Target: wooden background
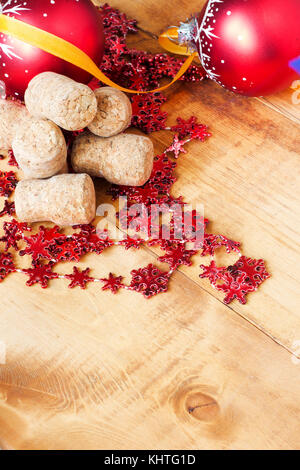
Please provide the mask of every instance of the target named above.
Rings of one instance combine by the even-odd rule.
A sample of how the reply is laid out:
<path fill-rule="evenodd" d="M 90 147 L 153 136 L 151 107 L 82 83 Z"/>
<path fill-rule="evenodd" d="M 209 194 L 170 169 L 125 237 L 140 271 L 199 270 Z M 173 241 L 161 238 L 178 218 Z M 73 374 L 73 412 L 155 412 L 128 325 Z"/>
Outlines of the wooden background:
<path fill-rule="evenodd" d="M 300 352 L 299 271 L 299 133 L 300 105 L 292 104 L 292 89 L 268 98 L 251 99 L 233 95 L 210 81 L 198 84 L 177 84 L 167 91 L 168 101 L 164 108 L 169 112 L 169 123 L 173 124 L 178 115 L 186 118 L 193 114 L 212 129 L 213 137 L 203 144 L 194 141 L 187 146 L 188 152 L 178 163 L 178 180 L 172 194 L 183 194 L 187 202 L 205 204 L 205 214 L 212 222 L 210 230 L 242 242 L 243 253 L 251 257 L 264 258 L 272 275 L 243 306 L 236 302 L 226 307 L 222 302 L 222 295 L 211 288 L 207 280 L 199 280 L 199 264 L 204 260 L 197 255 L 191 268 L 181 267 L 173 278 L 168 292 L 147 301 L 140 294 L 124 291 L 115 296 L 102 290 L 98 283 L 90 284 L 86 291 L 68 289 L 65 281 L 53 280 L 49 289 L 43 290 L 38 286 L 26 288 L 24 274 L 14 274 L 1 284 L 0 340 L 7 348 L 6 364 L 0 366 L 0 448 L 12 449 L 300 449 L 300 361 L 296 359 Z M 177 24 L 199 9 L 204 2 L 191 0 L 160 0 L 111 0 L 110 4 L 138 19 L 141 32 L 130 37 L 129 44 L 139 49 L 158 51 L 156 36 L 170 25 Z M 144 266 L 156 259 L 155 251 L 149 248 L 128 251 L 114 246 L 100 257 L 89 255 L 83 263 L 93 268 L 93 275 L 123 274 L 138 266 Z M 156 152 L 160 152 L 170 141 L 170 132 L 152 134 Z M 105 183 L 98 181 L 98 203 L 107 200 Z M 59 269 L 70 271 L 70 264 Z"/>

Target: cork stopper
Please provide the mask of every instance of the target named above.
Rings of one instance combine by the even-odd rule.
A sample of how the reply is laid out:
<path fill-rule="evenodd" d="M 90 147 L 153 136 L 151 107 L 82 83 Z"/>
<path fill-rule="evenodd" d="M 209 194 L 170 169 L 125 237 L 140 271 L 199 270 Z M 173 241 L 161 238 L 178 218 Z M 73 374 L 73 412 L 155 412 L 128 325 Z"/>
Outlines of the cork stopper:
<path fill-rule="evenodd" d="M 3 99 L 0 99 L 0 148 L 3 150 L 7 150 L 11 149 L 16 126 L 20 125 L 24 122 L 29 118 L 29 114 L 25 107 L 21 104 L 15 101 Z"/>
<path fill-rule="evenodd" d="M 72 150 L 71 158 L 72 166 L 75 172 L 80 173 L 84 172 L 93 176 L 103 177 L 112 183 L 120 185 L 141 186 L 149 179 L 153 166 L 154 151 L 152 141 L 147 137 L 130 134 L 120 134 L 116 136 L 108 138 L 99 137 L 89 133 L 85 133 L 80 135 L 75 139 Z"/>
<path fill-rule="evenodd" d="M 18 219 L 25 222 L 35 222 L 50 221 L 61 226 L 67 226 L 77 224 L 85 224 L 89 223 L 94 219 L 96 211 L 96 202 L 94 185 L 91 178 L 86 174 L 63 174 L 44 180 L 33 179 L 20 181 L 17 185 L 15 193 L 15 206 Z"/>
<path fill-rule="evenodd" d="M 46 178 L 54 175 L 60 171 L 66 163 L 67 153 L 67 149 L 65 139 L 59 127 L 51 121 L 37 118 L 31 117 L 16 127 L 15 134 L 12 143 L 12 148 L 16 159 L 26 178 Z"/>
<path fill-rule="evenodd" d="M 37 75 L 31 80 L 25 93 L 25 103 L 28 110 L 31 115 L 36 117 L 49 119 L 65 130 L 74 131 L 82 129 L 92 122 L 97 112 L 97 100 L 92 90 L 87 86 L 77 82 L 63 75 L 57 74 L 53 72 L 44 72 Z"/>
<path fill-rule="evenodd" d="M 116 89 L 109 87 L 101 87 L 94 91 L 97 101 L 97 112 L 93 121 L 89 124 L 88 129 L 95 134 L 102 137 L 109 137 L 121 133 L 130 125 L 132 116 L 132 107 L 129 98 L 122 92 Z"/>

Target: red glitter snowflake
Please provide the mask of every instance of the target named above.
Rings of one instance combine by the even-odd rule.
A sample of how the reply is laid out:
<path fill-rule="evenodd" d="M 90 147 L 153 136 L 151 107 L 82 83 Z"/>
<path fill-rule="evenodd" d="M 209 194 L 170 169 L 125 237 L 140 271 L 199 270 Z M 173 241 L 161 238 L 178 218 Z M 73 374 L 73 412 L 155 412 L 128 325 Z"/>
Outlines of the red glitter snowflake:
<path fill-rule="evenodd" d="M 79 234 L 75 234 L 74 238 L 77 242 L 78 245 L 84 253 L 92 252 L 100 254 L 108 247 L 113 246 L 114 242 L 110 239 L 107 231 L 102 231 L 96 230 L 96 227 L 90 225 L 88 230 L 86 225 Z"/>
<path fill-rule="evenodd" d="M 195 247 L 196 247 L 202 248 L 202 251 L 201 256 L 205 256 L 208 255 L 213 256 L 215 252 L 215 250 L 221 246 L 220 240 L 218 235 L 210 234 L 205 233 L 203 243 L 201 241 L 199 247 L 197 243 L 195 243 Z"/>
<path fill-rule="evenodd" d="M 74 266 L 73 269 L 73 273 L 64 275 L 65 278 L 71 280 L 71 282 L 68 286 L 69 288 L 73 288 L 77 286 L 82 287 L 80 288 L 85 289 L 88 282 L 93 282 L 94 280 L 95 279 L 89 276 L 90 268 L 86 268 L 86 269 L 82 271 L 78 268 Z"/>
<path fill-rule="evenodd" d="M 194 115 L 187 120 L 185 120 L 179 117 L 177 119 L 177 124 L 171 127 L 171 131 L 179 133 L 179 139 L 183 139 L 187 137 L 194 139 L 198 139 L 202 141 L 211 136 L 211 134 L 208 130 L 207 126 L 204 125 L 197 122 L 197 119 Z"/>
<path fill-rule="evenodd" d="M 111 7 L 106 3 L 100 7 L 99 7 L 101 11 L 103 20 L 104 30 L 107 35 L 112 33 L 117 34 L 121 34 L 125 36 L 129 33 L 133 33 L 137 32 L 137 21 L 133 19 L 128 19 L 126 15 L 122 13 L 117 9 Z"/>
<path fill-rule="evenodd" d="M 14 172 L 13 171 L 5 172 L 0 171 L 0 196 L 2 196 L 9 197 L 12 193 L 14 190 L 16 186 L 18 181 L 17 180 Z"/>
<path fill-rule="evenodd" d="M 114 295 L 120 288 L 124 287 L 124 284 L 122 283 L 123 277 L 121 276 L 115 276 L 111 273 L 109 273 L 109 277 L 107 278 L 103 278 L 99 279 L 105 284 L 102 286 L 102 290 L 111 290 L 111 291 Z"/>
<path fill-rule="evenodd" d="M 119 245 L 123 245 L 125 248 L 127 250 L 131 248 L 134 248 L 139 249 L 140 247 L 144 242 L 144 240 L 136 236 L 132 237 L 128 236 L 122 240 L 118 242 Z"/>
<path fill-rule="evenodd" d="M 15 213 L 15 206 L 14 202 L 10 202 L 7 200 L 5 200 L 3 209 L 2 209 L 0 213 L 0 217 L 2 217 L 6 215 L 14 215 Z"/>
<path fill-rule="evenodd" d="M 58 273 L 53 272 L 52 270 L 54 263 L 50 262 L 47 264 L 34 264 L 31 268 L 22 270 L 25 274 L 29 276 L 29 278 L 25 285 L 31 286 L 39 282 L 42 288 L 47 288 L 49 280 L 53 279 L 58 278 Z"/>
<path fill-rule="evenodd" d="M 218 279 L 222 279 L 225 272 L 226 271 L 226 267 L 217 267 L 215 262 L 213 259 L 208 266 L 204 265 L 200 265 L 200 268 L 202 268 L 204 272 L 199 275 L 200 278 L 208 278 L 211 283 L 214 284 Z"/>
<path fill-rule="evenodd" d="M 162 292 L 166 292 L 168 287 L 169 278 L 169 274 L 161 271 L 156 267 L 151 264 L 147 265 L 149 266 L 140 269 L 131 271 L 132 278 L 130 286 L 131 289 L 143 293 L 144 297 L 148 298 Z"/>
<path fill-rule="evenodd" d="M 241 256 L 234 265 L 228 267 L 228 270 L 233 277 L 236 278 L 241 274 L 245 274 L 245 281 L 254 286 L 258 286 L 265 280 L 271 276 L 266 270 L 265 264 L 262 259 L 255 260 L 257 259 L 248 258 L 245 256 Z"/>
<path fill-rule="evenodd" d="M 241 243 L 232 240 L 222 235 L 219 236 L 220 245 L 226 247 L 226 252 L 229 253 L 234 251 L 235 252 L 240 253 L 240 248 L 239 250 L 240 244 Z"/>
<path fill-rule="evenodd" d="M 29 231 L 32 229 L 25 223 L 20 223 L 14 219 L 10 222 L 5 222 L 3 226 L 4 231 L 4 235 L 1 239 L 0 237 L 0 242 L 4 242 L 6 245 L 5 249 L 7 250 L 11 247 L 15 249 L 17 251 L 19 250 L 17 242 L 23 238 L 23 232 L 25 231 Z"/>
<path fill-rule="evenodd" d="M 185 244 L 180 242 L 167 247 L 166 248 L 166 254 L 158 258 L 159 261 L 168 263 L 173 271 L 175 269 L 181 265 L 185 265 L 190 266 L 192 263 L 190 258 L 198 252 L 195 250 L 189 250 L 185 249 Z"/>
<path fill-rule="evenodd" d="M 221 290 L 227 294 L 224 299 L 224 303 L 228 304 L 235 299 L 239 300 L 240 303 L 245 304 L 246 302 L 246 294 L 255 290 L 255 286 L 246 281 L 246 277 L 247 277 L 246 273 L 240 273 L 235 277 L 232 276 L 228 270 L 222 276 L 222 278 L 225 282 L 219 285 L 215 283 L 215 287 L 219 290 Z"/>
<path fill-rule="evenodd" d="M 51 245 L 51 241 L 44 239 L 43 231 L 39 231 L 39 233 L 35 235 L 28 237 L 23 237 L 27 244 L 27 247 L 19 252 L 20 256 L 29 255 L 31 256 L 34 262 L 42 258 L 50 260 L 52 259 L 52 255 L 49 251 L 49 246 Z"/>
<path fill-rule="evenodd" d="M 48 250 L 51 258 L 57 262 L 64 261 L 79 261 L 81 257 L 84 252 L 84 247 L 75 236 L 73 237 L 69 237 L 62 241 L 58 241 L 55 245 L 53 244 L 49 245 Z"/>
<path fill-rule="evenodd" d="M 8 274 L 12 272 L 15 272 L 16 270 L 15 266 L 13 262 L 12 255 L 9 253 L 0 253 L 0 281 L 3 281 L 4 278 L 7 277 Z"/>
<path fill-rule="evenodd" d="M 150 93 L 152 94 L 135 95 L 131 98 L 132 104 L 132 111 L 133 115 L 132 120 L 132 125 L 139 128 L 146 133 L 148 133 L 163 129 L 165 128 L 165 124 L 167 116 L 167 113 L 160 110 L 161 105 L 167 100 L 161 93 Z"/>
<path fill-rule="evenodd" d="M 39 230 L 44 241 L 52 244 L 60 242 L 67 239 L 66 235 L 60 232 L 60 228 L 59 226 L 55 226 L 50 228 L 44 228 L 46 227 L 40 225 Z"/>
<path fill-rule="evenodd" d="M 166 154 L 168 152 L 174 152 L 174 157 L 177 159 L 180 155 L 180 153 L 187 153 L 187 152 L 184 148 L 184 146 L 186 142 L 182 140 L 179 140 L 178 134 L 175 134 L 172 144 L 165 150 Z"/>
<path fill-rule="evenodd" d="M 13 151 L 10 149 L 8 152 L 9 159 L 8 161 L 8 165 L 17 167 L 18 169 L 19 167 L 19 166 L 15 158 Z"/>

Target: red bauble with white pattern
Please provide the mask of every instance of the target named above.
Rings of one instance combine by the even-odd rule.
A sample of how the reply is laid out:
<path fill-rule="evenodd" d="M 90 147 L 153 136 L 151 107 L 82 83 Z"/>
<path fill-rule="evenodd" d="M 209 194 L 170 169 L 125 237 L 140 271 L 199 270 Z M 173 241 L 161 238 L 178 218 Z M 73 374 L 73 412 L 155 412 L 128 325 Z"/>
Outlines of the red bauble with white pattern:
<path fill-rule="evenodd" d="M 2 13 L 61 37 L 75 45 L 86 53 L 99 65 L 102 58 L 104 47 L 104 39 L 101 13 L 95 7 L 90 0 L 2 0 L 0 5 Z M 5 83 L 7 93 L 21 98 L 30 80 L 39 73 L 46 71 L 52 71 L 66 75 L 80 82 L 87 83 L 91 78 L 89 74 L 81 69 L 37 48 L 31 46 L 1 33 L 0 38 L 0 79 Z"/>
<path fill-rule="evenodd" d="M 209 0 L 205 5 L 194 26 L 192 35 L 202 63 L 209 76 L 219 84 L 234 92 L 250 96 L 262 96 L 274 93 L 288 87 L 296 75 L 294 71 L 289 67 L 289 61 L 300 55 L 300 36 L 299 32 L 300 10 L 300 0 Z"/>

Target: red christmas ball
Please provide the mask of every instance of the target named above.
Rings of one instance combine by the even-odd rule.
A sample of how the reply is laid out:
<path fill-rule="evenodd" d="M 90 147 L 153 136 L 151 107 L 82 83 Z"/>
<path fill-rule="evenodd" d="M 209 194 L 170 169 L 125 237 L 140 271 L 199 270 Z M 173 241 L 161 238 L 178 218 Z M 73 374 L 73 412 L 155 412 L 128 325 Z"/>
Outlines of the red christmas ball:
<path fill-rule="evenodd" d="M 104 48 L 104 38 L 101 12 L 88 0 L 5 0 L 0 5 L 0 12 L 4 14 L 54 34 L 66 40 L 75 45 L 89 55 L 98 66 L 101 62 Z M 37 74 L 46 71 L 51 71 L 66 75 L 81 83 L 87 83 L 91 77 L 87 72 L 35 47 L 29 45 L 8 35 L 0 34 L 0 79 L 5 83 L 7 93 L 22 98 L 29 81 Z"/>
<path fill-rule="evenodd" d="M 209 0 L 194 23 L 193 36 L 201 61 L 208 75 L 219 84 L 234 92 L 250 96 L 262 96 L 274 93 L 288 87 L 296 75 L 294 71 L 289 67 L 289 61 L 297 57 L 300 53 L 300 0 Z"/>

